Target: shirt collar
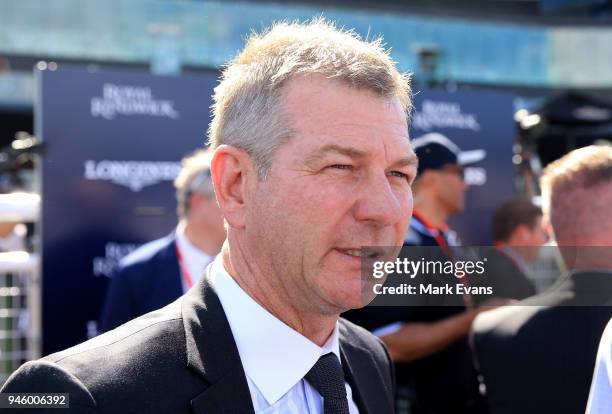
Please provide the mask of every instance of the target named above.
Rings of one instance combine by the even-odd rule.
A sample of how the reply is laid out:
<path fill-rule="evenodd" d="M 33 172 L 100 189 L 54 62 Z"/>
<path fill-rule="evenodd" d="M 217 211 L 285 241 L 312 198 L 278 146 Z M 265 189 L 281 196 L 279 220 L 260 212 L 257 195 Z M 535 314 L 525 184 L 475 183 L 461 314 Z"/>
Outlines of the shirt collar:
<path fill-rule="evenodd" d="M 181 222 L 176 229 L 176 242 L 183 261 L 194 285 L 200 278 L 206 267 L 214 258 L 205 253 L 193 244 L 187 237 L 185 233 L 185 223 Z"/>
<path fill-rule="evenodd" d="M 221 255 L 218 255 L 212 265 L 211 274 L 211 281 L 219 298 L 229 323 L 246 374 L 259 390 L 269 404 L 274 404 L 304 377 L 321 356 L 333 351 L 340 361 L 338 323 L 325 345 L 320 347 L 290 327 L 270 313 L 247 294 L 226 271 L 222 262 Z"/>

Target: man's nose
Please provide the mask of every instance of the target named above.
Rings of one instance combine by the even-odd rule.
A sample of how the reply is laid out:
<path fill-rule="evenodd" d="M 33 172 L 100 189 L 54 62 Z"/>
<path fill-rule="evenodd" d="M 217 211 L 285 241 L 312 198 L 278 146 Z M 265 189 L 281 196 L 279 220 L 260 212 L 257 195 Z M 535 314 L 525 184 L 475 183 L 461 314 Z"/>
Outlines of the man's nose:
<path fill-rule="evenodd" d="M 382 176 L 372 177 L 360 188 L 354 210 L 355 218 L 360 221 L 368 221 L 381 226 L 385 226 L 394 224 L 402 218 L 402 214 L 409 214 L 409 208 L 402 203 L 402 191 L 394 190 L 391 185 L 387 176 L 383 174 Z"/>

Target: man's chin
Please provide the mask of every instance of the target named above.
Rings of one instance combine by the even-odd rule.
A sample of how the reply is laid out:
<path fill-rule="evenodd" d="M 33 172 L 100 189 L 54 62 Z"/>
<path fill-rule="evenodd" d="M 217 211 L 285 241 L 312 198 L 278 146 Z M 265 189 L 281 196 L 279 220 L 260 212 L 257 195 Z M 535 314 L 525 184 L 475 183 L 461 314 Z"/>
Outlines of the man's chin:
<path fill-rule="evenodd" d="M 319 272 L 319 292 L 328 304 L 333 304 L 334 308 L 343 312 L 352 309 L 360 308 L 366 305 L 369 301 L 366 302 L 363 297 L 363 293 L 365 288 L 363 281 L 361 268 L 348 270 L 346 267 L 334 266 L 326 268 L 324 271 Z"/>
<path fill-rule="evenodd" d="M 368 289 L 368 287 L 360 281 L 354 288 L 344 294 L 341 302 L 344 309 L 343 312 L 353 309 L 358 309 L 363 307 L 367 305 L 374 299 L 375 295 L 372 289 Z"/>

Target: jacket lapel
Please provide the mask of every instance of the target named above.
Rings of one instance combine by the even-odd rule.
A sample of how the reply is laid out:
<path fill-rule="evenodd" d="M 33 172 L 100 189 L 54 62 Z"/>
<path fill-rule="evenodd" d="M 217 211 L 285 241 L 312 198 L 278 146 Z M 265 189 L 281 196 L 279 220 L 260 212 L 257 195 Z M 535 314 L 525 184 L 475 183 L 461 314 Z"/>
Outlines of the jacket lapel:
<path fill-rule="evenodd" d="M 209 414 L 213 413 L 236 414 L 254 413 L 251 398 L 242 367 L 237 367 L 227 372 L 221 379 L 214 383 L 202 393 L 193 399 L 191 403 L 193 413 L 198 414 Z"/>
<path fill-rule="evenodd" d="M 372 413 L 373 412 L 366 407 L 366 402 L 363 397 L 364 387 L 360 382 L 361 381 L 355 374 L 352 367 L 350 362 L 347 358 L 345 348 L 341 345 L 341 362 L 346 380 L 349 384 L 351 386 L 353 398 L 359 410 L 360 414 Z"/>
<path fill-rule="evenodd" d="M 344 325 L 340 322 L 340 340 L 341 360 L 346 380 L 351 387 L 354 401 L 359 409 L 360 414 L 374 414 L 389 413 L 393 412 L 393 402 L 388 400 L 387 396 L 393 392 L 385 389 L 385 384 L 370 351 L 351 344 L 350 335 Z"/>
<path fill-rule="evenodd" d="M 211 385 L 203 392 L 191 400 L 192 411 L 197 414 L 224 413 L 254 413 L 251 397 L 246 378 L 235 342 L 228 322 L 216 293 L 209 282 L 211 265 L 209 266 L 203 278 L 185 295 L 182 305 L 182 313 L 186 339 L 187 365 L 206 380 Z"/>
<path fill-rule="evenodd" d="M 191 400 L 192 411 L 196 414 L 225 413 L 255 414 L 245 374 L 230 327 L 217 295 L 209 281 L 211 266 L 209 266 L 203 278 L 183 297 L 182 306 L 183 323 L 185 328 L 187 363 L 188 367 L 204 378 L 209 385 L 203 392 Z M 351 335 L 345 325 L 340 322 L 340 345 L 341 357 L 346 379 L 351 386 L 354 400 L 362 414 L 379 414 L 393 411 L 392 402 L 387 401 L 391 391 L 387 389 L 389 384 L 382 378 L 370 351 L 351 344 Z"/>

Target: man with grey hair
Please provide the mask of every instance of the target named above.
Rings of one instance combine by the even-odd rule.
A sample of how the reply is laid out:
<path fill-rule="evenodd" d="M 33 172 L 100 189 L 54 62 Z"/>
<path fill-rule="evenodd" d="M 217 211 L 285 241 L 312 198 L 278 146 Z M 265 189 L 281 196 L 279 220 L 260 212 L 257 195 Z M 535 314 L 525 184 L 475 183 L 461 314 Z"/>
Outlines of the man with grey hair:
<path fill-rule="evenodd" d="M 122 259 L 119 267 L 112 275 L 100 321 L 100 331 L 105 332 L 139 316 L 167 305 L 178 298 L 199 280 L 206 267 L 220 250 L 225 238 L 223 218 L 215 199 L 210 170 L 211 152 L 204 150 L 197 150 L 182 160 L 182 167 L 175 181 L 177 208 L 179 222 L 175 230 L 169 236 L 147 243 Z"/>
<path fill-rule="evenodd" d="M 265 33 L 251 36 L 244 50 L 227 66 L 214 96 L 214 119 L 208 132 L 214 153 L 211 168 L 216 196 L 227 226 L 227 241 L 205 275 L 186 295 L 162 310 L 146 315 L 78 346 L 24 365 L 7 381 L 4 392 L 70 392 L 70 409 L 75 412 L 220 413 L 264 413 L 376 414 L 393 412 L 393 366 L 382 342 L 364 330 L 339 317 L 342 312 L 365 305 L 361 269 L 362 256 L 392 261 L 393 249 L 363 248 L 367 246 L 401 246 L 412 211 L 411 185 L 416 173 L 416 158 L 408 139 L 407 120 L 411 105 L 409 80 L 400 74 L 379 41 L 368 42 L 319 18 L 307 24 L 279 23 Z"/>
<path fill-rule="evenodd" d="M 559 414 L 572 414 L 585 412 L 599 340 L 608 321 L 612 316 L 612 222 L 610 214 L 612 203 L 612 147 L 589 146 L 574 151 L 547 166 L 542 179 L 542 186 L 544 219 L 549 221 L 560 252 L 569 271 L 550 290 L 520 302 L 516 305 L 481 313 L 475 320 L 473 326 L 473 340 L 477 362 L 481 371 L 492 414 L 519 413 L 527 414 L 549 412 Z"/>

